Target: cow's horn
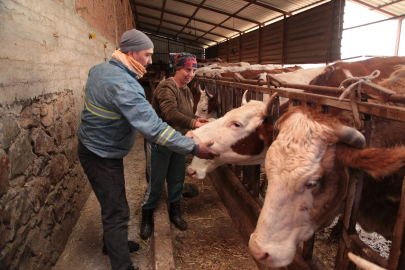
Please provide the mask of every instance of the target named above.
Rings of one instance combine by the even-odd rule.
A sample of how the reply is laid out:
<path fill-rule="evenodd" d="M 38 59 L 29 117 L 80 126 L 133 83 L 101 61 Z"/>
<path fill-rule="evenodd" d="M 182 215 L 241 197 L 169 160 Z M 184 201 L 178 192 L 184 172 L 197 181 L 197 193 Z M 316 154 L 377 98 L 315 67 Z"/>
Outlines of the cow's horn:
<path fill-rule="evenodd" d="M 198 87 L 201 94 L 202 91 L 201 86 L 199 84 Z"/>
<path fill-rule="evenodd" d="M 275 97 L 276 99 L 277 93 L 276 91 L 271 97 L 268 102 L 265 109 L 264 108 L 263 113 L 264 117 L 271 117 L 272 115 L 273 105 Z"/>
<path fill-rule="evenodd" d="M 245 105 L 246 104 L 247 104 L 246 96 L 248 91 L 249 90 L 246 90 L 243 95 L 242 97 L 242 101 L 241 106 Z"/>
<path fill-rule="evenodd" d="M 350 145 L 357 148 L 364 148 L 366 144 L 365 139 L 365 137 L 360 132 L 353 128 L 346 126 L 343 125 L 339 127 L 341 128 L 336 129 L 335 134 L 338 137 L 339 141 Z"/>
<path fill-rule="evenodd" d="M 211 100 L 213 97 L 213 95 L 210 95 L 208 91 L 205 89 L 205 92 L 209 100 Z"/>

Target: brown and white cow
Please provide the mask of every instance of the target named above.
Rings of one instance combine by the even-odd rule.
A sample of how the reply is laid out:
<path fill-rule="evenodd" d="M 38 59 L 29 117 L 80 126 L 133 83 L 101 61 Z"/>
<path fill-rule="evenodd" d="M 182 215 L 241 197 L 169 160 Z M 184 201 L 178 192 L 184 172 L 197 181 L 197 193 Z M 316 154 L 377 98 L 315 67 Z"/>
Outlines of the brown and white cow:
<path fill-rule="evenodd" d="M 220 165 L 228 163 L 239 165 L 263 164 L 266 152 L 272 141 L 273 127 L 271 116 L 272 104 L 276 95 L 275 93 L 266 105 L 262 102 L 253 100 L 246 102 L 246 91 L 243 97 L 242 106 L 230 111 L 222 117 L 197 129 L 190 132 L 190 134 L 197 143 L 208 141 L 215 141 L 211 149 L 221 153 L 220 157 L 216 157 L 212 160 L 202 160 L 194 157 L 192 162 L 187 169 L 187 173 L 192 177 L 196 179 L 205 179 L 206 173 L 213 170 Z"/>
<path fill-rule="evenodd" d="M 405 173 L 405 123 L 376 117 L 369 149 L 360 149 L 365 145 L 365 140 L 361 133 L 349 127 L 347 118 L 321 114 L 307 107 L 293 107 L 279 119 L 277 126 L 280 132 L 267 151 L 265 163 L 266 173 L 269 183 L 263 207 L 255 230 L 250 239 L 249 246 L 251 253 L 257 260 L 270 267 L 279 267 L 287 265 L 293 260 L 297 244 L 310 238 L 316 230 L 329 225 L 337 215 L 343 211 L 344 201 L 348 184 L 348 168 L 357 168 L 365 172 L 362 198 L 360 203 L 357 221 L 365 231 L 376 232 L 388 238 L 391 237 L 396 218 L 401 192 L 401 188 Z"/>

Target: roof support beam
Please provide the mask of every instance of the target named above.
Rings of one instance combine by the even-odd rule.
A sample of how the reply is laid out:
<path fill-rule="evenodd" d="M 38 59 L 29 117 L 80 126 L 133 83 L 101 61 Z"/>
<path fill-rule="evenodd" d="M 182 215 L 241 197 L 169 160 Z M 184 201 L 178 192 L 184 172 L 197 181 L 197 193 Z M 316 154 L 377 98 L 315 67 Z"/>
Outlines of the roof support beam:
<path fill-rule="evenodd" d="M 402 24 L 403 18 L 399 19 L 398 20 L 398 24 L 396 40 L 394 56 L 398 56 L 399 48 L 401 33 Z"/>
<path fill-rule="evenodd" d="M 196 41 L 188 40 L 187 41 L 175 40 L 171 37 L 166 36 L 168 35 L 163 34 L 159 34 L 159 36 L 164 37 L 171 40 L 178 42 L 185 43 L 189 44 L 194 42 L 200 44 L 204 46 L 209 46 L 208 44 Z M 143 31 L 148 33 L 152 33 L 150 34 L 154 35 L 156 34 L 153 34 L 154 30 L 145 27 L 141 27 L 137 30 Z M 156 27 L 155 24 L 154 26 Z"/>
<path fill-rule="evenodd" d="M 196 35 L 184 33 L 181 33 L 181 34 L 190 36 L 195 37 L 196 37 L 210 41 L 214 42 L 218 42 L 217 41 L 203 37 L 198 36 Z M 145 22 L 141 22 L 141 24 L 143 24 L 151 26 L 156 27 L 156 25 L 149 23 Z M 175 30 L 161 26 L 161 27 L 159 28 L 164 29 L 171 31 L 175 31 Z M 179 35 L 177 34 L 172 38 L 174 39 Z"/>
<path fill-rule="evenodd" d="M 220 11 L 212 8 L 206 7 L 199 7 L 202 9 L 209 10 L 209 11 L 217 13 L 231 17 L 232 17 L 249 22 L 255 24 L 261 25 L 263 24 L 257 21 L 252 20 L 238 16 L 225 12 Z M 197 7 L 200 5 L 192 3 L 187 1 L 181 0 L 173 0 L 175 1 L 186 4 Z"/>
<path fill-rule="evenodd" d="M 399 0 L 397 1 L 392 1 L 392 2 L 381 5 L 375 8 L 370 9 L 371 11 L 376 9 L 380 9 L 386 7 L 390 5 L 400 3 L 398 2 L 402 2 L 405 0 Z"/>
<path fill-rule="evenodd" d="M 292 13 L 290 12 L 284 11 L 274 7 L 270 6 L 266 4 L 260 3 L 255 0 L 242 0 L 244 1 L 261 7 L 271 10 L 281 13 L 285 15 L 292 16 Z"/>
<path fill-rule="evenodd" d="M 215 26 L 232 31 L 240 33 L 242 33 L 243 32 L 236 29 L 223 26 L 218 25 L 210 22 L 194 18 L 194 20 L 199 22 Z M 150 9 L 161 12 L 163 12 L 159 9 L 154 7 L 139 3 L 136 3 L 135 6 L 138 6 Z M 189 17 L 178 13 L 172 12 L 166 10 L 165 13 L 188 19 Z M 135 13 L 134 15 L 136 15 Z"/>
<path fill-rule="evenodd" d="M 251 5 L 250 3 L 241 8 L 237 11 L 233 14 L 235 15 L 237 14 L 246 8 Z M 216 26 L 209 30 L 210 31 L 214 30 L 216 27 L 222 24 L 231 18 L 232 17 L 228 17 L 228 18 L 224 20 Z M 241 33 L 243 32 L 239 32 L 239 35 L 243 34 Z"/>
<path fill-rule="evenodd" d="M 351 0 L 351 1 L 359 4 L 365 7 L 373 9 L 378 12 L 391 17 L 397 16 L 396 15 L 387 11 L 385 11 L 381 9 L 366 3 L 359 0 Z"/>
<path fill-rule="evenodd" d="M 203 0 L 198 6 L 195 10 L 192 15 L 189 19 L 187 23 L 183 27 L 177 34 L 176 36 L 177 36 L 182 32 L 195 16 L 199 9 L 203 6 L 206 1 L 207 0 Z"/>
<path fill-rule="evenodd" d="M 161 26 L 164 13 L 166 2 L 166 0 L 163 0 L 162 10 L 161 15 L 159 22 L 159 24 L 158 28 L 156 32 L 158 35 Z"/>
<path fill-rule="evenodd" d="M 196 28 L 189 26 L 185 27 L 187 28 L 201 32 L 211 34 L 209 35 L 219 36 L 217 37 L 228 38 L 225 36 L 213 33 L 211 33 L 208 31 Z M 159 20 L 159 18 L 151 16 L 146 14 L 141 13 L 137 12 L 139 13 L 136 15 L 152 19 Z M 178 26 L 179 26 L 183 27 L 184 25 L 174 22 L 163 19 L 160 21 L 164 22 Z"/>

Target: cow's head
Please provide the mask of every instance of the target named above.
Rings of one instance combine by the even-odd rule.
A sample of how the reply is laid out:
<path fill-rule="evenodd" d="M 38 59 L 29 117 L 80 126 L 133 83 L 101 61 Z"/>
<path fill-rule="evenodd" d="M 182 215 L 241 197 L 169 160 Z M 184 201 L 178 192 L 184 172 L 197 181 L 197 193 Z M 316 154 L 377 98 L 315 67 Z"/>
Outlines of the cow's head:
<path fill-rule="evenodd" d="M 348 167 L 362 169 L 374 178 L 388 175 L 404 165 L 405 149 L 369 149 L 361 150 L 365 143 L 363 135 L 356 130 L 345 125 L 342 119 L 328 115 L 323 115 L 305 107 L 296 107 L 291 109 L 280 118 L 278 123 L 279 133 L 276 140 L 272 143 L 266 155 L 265 166 L 267 178 L 269 182 L 264 204 L 255 230 L 250 239 L 249 248 L 252 254 L 257 260 L 270 267 L 280 267 L 288 265 L 293 259 L 298 243 L 309 239 L 317 229 L 327 226 L 342 209 L 342 202 L 345 197 L 348 181 Z"/>
<path fill-rule="evenodd" d="M 215 141 L 211 148 L 220 154 L 220 157 L 216 157 L 212 160 L 202 160 L 195 157 L 190 165 L 187 169 L 187 173 L 194 178 L 199 179 L 204 179 L 207 173 L 212 171 L 217 167 L 225 163 L 239 165 L 243 165 L 260 164 L 264 163 L 265 154 L 272 141 L 273 128 L 272 121 L 272 106 L 277 93 L 273 94 L 266 106 L 263 102 L 253 100 L 246 102 L 246 91 L 242 99 L 242 106 L 230 111 L 224 116 L 191 132 L 191 134 L 197 143 L 209 141 Z"/>
<path fill-rule="evenodd" d="M 201 88 L 199 85 L 200 97 L 195 114 L 196 115 L 203 118 L 207 119 L 214 118 L 216 119 L 217 117 L 218 101 L 217 94 L 210 93 L 209 91 L 205 90 L 201 90 Z"/>

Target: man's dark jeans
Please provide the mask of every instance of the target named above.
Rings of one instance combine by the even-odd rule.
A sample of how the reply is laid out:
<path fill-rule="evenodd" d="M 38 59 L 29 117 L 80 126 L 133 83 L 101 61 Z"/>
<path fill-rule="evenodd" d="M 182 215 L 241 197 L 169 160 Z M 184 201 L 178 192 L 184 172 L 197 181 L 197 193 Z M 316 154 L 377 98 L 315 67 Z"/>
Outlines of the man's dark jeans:
<path fill-rule="evenodd" d="M 105 241 L 110 259 L 111 265 L 113 270 L 127 270 L 131 269 L 132 265 L 129 248 L 127 243 L 128 239 L 128 228 L 127 224 L 129 220 L 130 213 L 128 203 L 126 198 L 123 159 L 117 159 L 101 158 L 89 150 L 79 141 L 78 146 L 78 155 L 83 168 L 89 180 L 93 190 L 101 206 L 101 212 L 104 236 Z"/>

